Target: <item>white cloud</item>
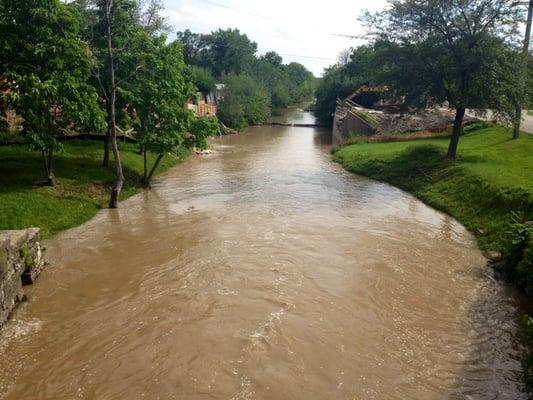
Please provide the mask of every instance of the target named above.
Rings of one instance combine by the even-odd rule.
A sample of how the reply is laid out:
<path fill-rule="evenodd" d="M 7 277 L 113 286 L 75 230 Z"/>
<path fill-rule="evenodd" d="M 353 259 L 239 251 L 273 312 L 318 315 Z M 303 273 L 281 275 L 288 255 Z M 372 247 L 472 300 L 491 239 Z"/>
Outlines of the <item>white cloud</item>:
<path fill-rule="evenodd" d="M 285 62 L 297 61 L 303 64 L 317 75 L 321 74 L 324 68 L 334 63 L 339 52 L 345 48 L 358 45 L 361 41 L 335 36 L 333 34 L 361 34 L 362 30 L 357 19 L 364 9 L 382 9 L 385 5 L 387 0 L 376 0 L 372 2 L 348 0 L 315 1 L 303 0 L 269 0 L 265 1 L 251 0 L 166 0 L 166 14 L 175 31 L 189 29 L 194 32 L 207 33 L 220 28 L 238 28 L 257 43 L 260 54 L 270 50 L 276 51 L 282 55 Z"/>

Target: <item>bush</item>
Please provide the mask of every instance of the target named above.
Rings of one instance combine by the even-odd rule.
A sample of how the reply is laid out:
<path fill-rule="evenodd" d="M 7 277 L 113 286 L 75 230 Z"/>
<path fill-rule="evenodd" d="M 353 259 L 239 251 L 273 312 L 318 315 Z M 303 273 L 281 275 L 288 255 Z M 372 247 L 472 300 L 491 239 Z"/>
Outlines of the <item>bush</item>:
<path fill-rule="evenodd" d="M 350 77 L 344 66 L 333 66 L 326 71 L 324 76 L 319 83 L 316 94 L 317 99 L 313 111 L 319 123 L 326 126 L 331 126 L 333 122 L 332 116 L 335 111 L 337 103 L 337 99 L 341 99 L 345 98 L 361 85 L 362 82 L 357 78 Z"/>
<path fill-rule="evenodd" d="M 508 238 L 508 242 L 504 249 L 505 269 L 509 279 L 514 282 L 518 287 L 523 289 L 529 296 L 533 295 L 533 226 L 524 222 L 524 217 L 523 213 L 511 212 L 511 221 L 507 232 Z"/>
<path fill-rule="evenodd" d="M 207 140 L 208 137 L 213 136 L 217 134 L 219 129 L 218 126 L 218 120 L 215 118 L 194 118 L 191 122 L 189 128 L 190 137 L 188 139 L 188 147 L 194 147 L 200 149 L 205 149 L 208 147 Z"/>
<path fill-rule="evenodd" d="M 190 69 L 193 83 L 200 92 L 205 93 L 210 93 L 214 91 L 216 83 L 215 79 L 209 70 L 205 68 L 195 66 L 191 66 Z"/>
<path fill-rule="evenodd" d="M 231 128 L 239 130 L 245 128 L 247 125 L 247 121 L 245 115 L 243 106 L 240 102 L 240 100 L 231 96 L 226 96 L 220 103 L 218 109 L 218 117 L 222 123 Z"/>
<path fill-rule="evenodd" d="M 222 100 L 219 105 L 218 116 L 221 121 L 226 125 L 235 129 L 241 129 L 250 124 L 254 125 L 265 122 L 271 115 L 271 100 L 269 95 L 265 88 L 248 76 L 231 74 L 224 77 L 225 88 Z"/>

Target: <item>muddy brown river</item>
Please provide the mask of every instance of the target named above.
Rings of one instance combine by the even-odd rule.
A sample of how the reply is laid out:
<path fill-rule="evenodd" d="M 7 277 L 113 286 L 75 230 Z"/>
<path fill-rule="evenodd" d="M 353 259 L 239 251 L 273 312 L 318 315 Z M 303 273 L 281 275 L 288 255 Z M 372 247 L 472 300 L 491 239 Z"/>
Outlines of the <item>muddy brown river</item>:
<path fill-rule="evenodd" d="M 216 139 L 213 146 L 216 154 L 193 158 L 164 175 L 151 190 L 123 202 L 119 210 L 103 210 L 89 223 L 61 234 L 45 243 L 50 266 L 28 292 L 30 301 L 22 305 L 0 335 L 0 400 L 143 399 L 521 399 L 519 352 L 515 341 L 517 305 L 514 295 L 493 279 L 471 235 L 453 219 L 430 208 L 396 188 L 347 173 L 331 161 L 327 132 L 311 128 L 281 127 L 254 127 L 239 135 Z M 295 110 L 293 121 L 309 123 L 311 116 Z"/>

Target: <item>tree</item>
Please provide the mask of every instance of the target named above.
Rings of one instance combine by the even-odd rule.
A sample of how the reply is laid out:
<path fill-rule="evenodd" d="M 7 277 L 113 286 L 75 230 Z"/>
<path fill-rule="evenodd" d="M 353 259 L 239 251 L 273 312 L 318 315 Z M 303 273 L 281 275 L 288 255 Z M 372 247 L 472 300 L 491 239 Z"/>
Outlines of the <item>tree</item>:
<path fill-rule="evenodd" d="M 520 129 L 522 117 L 522 108 L 523 104 L 527 104 L 528 92 L 527 85 L 529 77 L 528 76 L 528 68 L 529 48 L 531 32 L 533 20 L 533 0 L 529 0 L 528 7 L 526 27 L 525 36 L 522 49 L 522 53 L 519 62 L 521 66 L 519 71 L 518 80 L 519 89 L 518 96 L 515 103 L 515 117 L 513 125 L 513 139 L 518 139 L 520 135 Z"/>
<path fill-rule="evenodd" d="M 286 82 L 287 82 L 289 93 L 291 99 L 291 103 L 297 103 L 306 100 L 312 99 L 315 93 L 316 87 L 316 77 L 300 63 L 292 62 L 285 67 Z"/>
<path fill-rule="evenodd" d="M 192 97 L 195 92 L 183 59 L 182 47 L 179 42 L 165 43 L 166 37 L 152 39 L 144 61 L 144 67 L 136 75 L 131 85 L 131 91 L 130 104 L 136 112 L 136 116 L 134 120 L 135 136 L 143 151 L 144 159 L 144 167 L 143 184 L 149 186 L 154 173 L 166 153 L 176 153 L 185 141 L 185 134 L 192 115 L 184 107 L 186 100 Z M 158 155 L 152 167 L 148 169 L 147 160 L 147 150 L 154 151 Z"/>
<path fill-rule="evenodd" d="M 281 63 L 281 58 L 277 58 L 274 52 L 268 53 L 268 55 L 262 56 L 254 61 L 249 68 L 249 74 L 253 79 L 261 84 L 270 94 L 272 106 L 275 109 L 280 109 L 288 106 L 291 101 L 289 93 L 289 86 L 286 77 L 284 67 Z"/>
<path fill-rule="evenodd" d="M 266 89 L 249 76 L 231 74 L 224 77 L 225 87 L 222 100 L 219 106 L 219 117 L 222 122 L 230 127 L 237 129 L 241 129 L 250 124 L 255 125 L 265 121 L 271 116 L 271 104 L 270 97 Z"/>
<path fill-rule="evenodd" d="M 459 139 L 462 131 L 463 118 L 467 109 L 478 109 L 495 108 L 498 112 L 507 103 L 500 100 L 510 93 L 503 93 L 500 89 L 509 90 L 510 86 L 501 83 L 514 75 L 516 71 L 508 62 L 504 64 L 510 68 L 501 69 L 502 55 L 510 54 L 508 45 L 503 38 L 514 36 L 520 18 L 519 12 L 510 0 L 390 0 L 390 7 L 381 13 L 366 16 L 366 21 L 373 33 L 378 35 L 385 75 L 410 98 L 415 99 L 421 94 L 440 102 L 446 101 L 457 111 L 448 152 L 448 159 L 456 158 Z"/>
<path fill-rule="evenodd" d="M 209 69 L 216 78 L 220 77 L 225 74 L 240 74 L 246 71 L 254 59 L 257 51 L 257 44 L 251 41 L 246 34 L 242 34 L 238 29 L 220 29 L 206 35 L 193 33 L 188 30 L 177 33 L 178 40 L 184 44 L 185 59 L 187 63 Z"/>
<path fill-rule="evenodd" d="M 308 100 L 313 97 L 315 86 L 315 79 L 312 73 L 299 63 L 291 63 L 285 66 L 281 57 L 275 52 L 267 52 L 266 54 L 256 59 L 249 68 L 249 75 L 268 90 L 271 98 L 272 106 L 275 109 L 281 109 L 304 100 Z"/>
<path fill-rule="evenodd" d="M 205 44 L 204 35 L 191 32 L 188 28 L 184 31 L 176 33 L 177 38 L 183 46 L 184 58 L 186 64 L 190 65 L 208 67 L 201 61 L 201 53 L 205 51 Z"/>
<path fill-rule="evenodd" d="M 143 0 L 139 5 L 139 14 L 138 19 L 139 23 L 148 34 L 153 36 L 154 35 L 168 33 L 171 28 L 167 25 L 166 18 L 161 14 L 164 8 L 164 4 L 162 0 Z"/>
<path fill-rule="evenodd" d="M 208 145 L 207 138 L 215 135 L 219 132 L 219 126 L 217 118 L 194 118 L 194 117 L 189 120 L 189 135 L 185 143 L 188 148 L 205 149 L 209 146 Z"/>
<path fill-rule="evenodd" d="M 84 33 L 98 59 L 94 69 L 93 85 L 97 88 L 107 114 L 108 126 L 104 143 L 103 165 L 108 167 L 110 149 L 113 153 L 116 177 L 109 204 L 110 209 L 118 206 L 118 199 L 124 183 L 124 177 L 117 139 L 117 121 L 127 122 L 128 98 L 132 89 L 131 81 L 142 68 L 146 53 L 149 48 L 150 38 L 163 28 L 158 21 L 158 13 L 161 9 L 159 1 L 149 1 L 146 7 L 138 0 L 80 0 L 72 6 L 79 9 L 85 16 L 86 23 Z"/>
<path fill-rule="evenodd" d="M 88 82 L 93 61 L 88 46 L 79 37 L 80 25 L 75 13 L 68 7 L 57 0 L 1 0 L 0 27 L 0 80 L 6 83 L 7 89 L 0 94 L 2 103 L 7 104 L 23 118 L 23 130 L 32 148 L 42 152 L 45 164 L 48 184 L 55 185 L 53 154 L 62 147 L 57 138 L 67 131 L 78 128 L 101 129 L 105 125 L 102 112 L 99 107 L 95 90 Z"/>
<path fill-rule="evenodd" d="M 146 51 L 149 37 L 157 37 L 168 29 L 165 19 L 161 14 L 163 4 L 161 0 L 113 0 L 111 9 L 112 15 L 112 33 L 114 72 L 117 89 L 115 95 L 115 114 L 116 124 L 122 125 L 128 123 L 128 114 L 122 111 L 128 107 L 127 100 L 128 83 L 142 67 L 142 60 Z M 106 113 L 110 108 L 109 102 L 112 89 L 109 83 L 110 72 L 107 31 L 107 20 L 104 11 L 104 0 L 76 0 L 69 4 L 83 15 L 83 22 L 82 33 L 85 40 L 89 42 L 97 60 L 93 73 L 93 78 L 92 82 L 99 94 Z M 103 166 L 109 166 L 111 146 L 111 126 L 108 125 L 104 145 Z"/>
<path fill-rule="evenodd" d="M 96 34 L 92 41 L 99 54 L 99 62 L 97 66 L 95 75 L 101 94 L 105 101 L 108 121 L 104 160 L 105 165 L 110 143 L 114 158 L 116 179 L 110 197 L 109 207 L 115 209 L 118 205 L 118 201 L 124 182 L 124 177 L 121 159 L 117 141 L 117 104 L 121 105 L 120 109 L 124 108 L 128 89 L 127 85 L 143 67 L 143 62 L 145 58 L 145 48 L 149 40 L 148 34 L 140 26 L 138 22 L 138 3 L 134 0 L 96 0 L 98 20 Z"/>
<path fill-rule="evenodd" d="M 349 63 L 351 54 L 352 54 L 353 49 L 349 48 L 345 48 L 347 49 L 344 49 L 340 52 L 339 53 L 337 57 L 337 64 L 341 65 L 345 65 Z"/>
<path fill-rule="evenodd" d="M 269 51 L 259 58 L 269 63 L 273 66 L 277 68 L 281 67 L 283 62 L 282 58 L 279 54 L 274 51 Z"/>
<path fill-rule="evenodd" d="M 107 66 L 108 70 L 107 79 L 107 83 L 105 92 L 108 116 L 109 135 L 111 139 L 112 146 L 115 162 L 116 180 L 111 195 L 109 205 L 110 208 L 116 208 L 118 205 L 118 199 L 124 182 L 124 178 L 121 160 L 116 137 L 116 103 L 117 83 L 115 73 L 115 65 L 113 39 L 116 34 L 113 23 L 115 19 L 116 12 L 118 8 L 113 0 L 103 0 L 100 4 L 100 9 L 102 14 L 105 27 L 105 36 L 107 44 Z"/>
<path fill-rule="evenodd" d="M 352 51 L 349 62 L 345 64 L 338 64 L 326 69 L 323 77 L 318 85 L 316 92 L 316 103 L 313 111 L 319 123 L 327 126 L 331 126 L 333 122 L 333 115 L 335 111 L 338 99 L 345 98 L 361 86 L 376 83 L 376 72 L 377 66 L 374 58 L 375 52 L 373 46 L 360 46 Z"/>
<path fill-rule="evenodd" d="M 209 70 L 205 68 L 200 67 L 194 66 L 190 66 L 190 71 L 192 76 L 192 80 L 197 89 L 204 94 L 211 93 L 215 90 L 216 86 L 216 82 L 214 78 Z"/>
<path fill-rule="evenodd" d="M 229 29 L 225 30 L 219 29 L 206 37 L 206 41 L 209 47 L 208 53 L 209 59 L 212 63 L 211 68 L 215 76 L 220 76 L 232 73 L 239 74 L 245 71 L 253 60 L 257 49 L 257 44 L 251 41 L 246 34 L 242 34 L 238 29 Z"/>

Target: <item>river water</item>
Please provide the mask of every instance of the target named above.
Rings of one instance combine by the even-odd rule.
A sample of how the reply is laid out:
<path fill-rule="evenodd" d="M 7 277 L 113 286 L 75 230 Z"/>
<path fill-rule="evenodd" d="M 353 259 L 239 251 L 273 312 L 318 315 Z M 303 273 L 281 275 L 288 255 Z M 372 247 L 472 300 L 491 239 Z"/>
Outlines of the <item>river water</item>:
<path fill-rule="evenodd" d="M 277 127 L 251 127 L 246 133 L 214 140 L 216 154 L 193 158 L 166 174 L 151 190 L 123 202 L 119 210 L 103 210 L 89 223 L 61 234 L 46 243 L 50 266 L 28 292 L 30 300 L 22 306 L 2 332 L 0 343 L 0 399 L 9 399 L 357 399 L 520 399 L 519 354 L 514 339 L 517 306 L 513 295 L 492 278 L 472 238 L 459 223 L 392 187 L 347 173 L 331 161 L 328 133 L 313 128 Z M 308 124 L 311 115 L 295 110 L 292 120 Z"/>

